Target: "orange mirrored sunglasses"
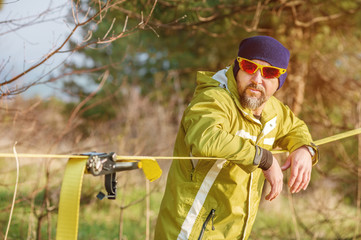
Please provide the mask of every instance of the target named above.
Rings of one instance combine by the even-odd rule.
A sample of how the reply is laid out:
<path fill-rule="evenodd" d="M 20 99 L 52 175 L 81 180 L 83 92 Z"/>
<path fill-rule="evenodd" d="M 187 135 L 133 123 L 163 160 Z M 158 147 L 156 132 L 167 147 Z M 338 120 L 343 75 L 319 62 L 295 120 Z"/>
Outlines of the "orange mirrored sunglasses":
<path fill-rule="evenodd" d="M 247 59 L 241 57 L 237 57 L 237 61 L 239 62 L 239 67 L 245 72 L 249 74 L 253 74 L 259 69 L 261 69 L 261 73 L 264 78 L 278 78 L 287 71 L 286 70 L 286 69 L 270 66 L 262 65 Z"/>

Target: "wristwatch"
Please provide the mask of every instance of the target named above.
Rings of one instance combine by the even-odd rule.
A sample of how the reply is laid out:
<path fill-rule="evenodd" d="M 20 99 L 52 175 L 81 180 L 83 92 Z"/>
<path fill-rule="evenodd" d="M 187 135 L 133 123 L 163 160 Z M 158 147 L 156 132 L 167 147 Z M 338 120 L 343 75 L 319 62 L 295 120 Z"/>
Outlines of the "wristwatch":
<path fill-rule="evenodd" d="M 313 148 L 310 146 L 306 146 L 308 150 L 311 155 L 312 159 L 315 155 L 315 152 Z"/>

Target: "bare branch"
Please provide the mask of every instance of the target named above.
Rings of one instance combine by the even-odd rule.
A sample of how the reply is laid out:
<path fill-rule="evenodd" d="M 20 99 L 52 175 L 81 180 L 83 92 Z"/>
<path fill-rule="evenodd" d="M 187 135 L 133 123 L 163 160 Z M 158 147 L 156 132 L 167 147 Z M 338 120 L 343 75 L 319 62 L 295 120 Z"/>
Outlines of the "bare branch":
<path fill-rule="evenodd" d="M 256 30 L 257 30 L 261 15 L 263 8 L 261 1 L 258 1 L 256 10 L 250 27 L 247 27 L 246 24 L 243 25 L 244 29 L 248 32 L 252 32 Z"/>
<path fill-rule="evenodd" d="M 114 18 L 111 24 L 111 25 L 106 33 L 103 38 L 104 39 L 107 37 L 112 28 L 114 24 L 116 19 Z"/>
<path fill-rule="evenodd" d="M 83 18 L 83 21 L 85 21 L 85 20 L 88 16 L 90 12 L 91 8 L 89 6 L 88 9 Z"/>
<path fill-rule="evenodd" d="M 109 73 L 108 69 L 103 75 L 102 79 L 96 90 L 95 90 L 82 101 L 77 106 L 73 111 L 69 119 L 64 132 L 67 132 L 70 128 L 73 121 L 80 110 L 87 102 L 93 98 L 96 94 L 103 86 L 108 78 L 109 74 Z"/>
<path fill-rule="evenodd" d="M 333 20 L 341 17 L 345 14 L 342 13 L 339 13 L 328 16 L 324 16 L 316 17 L 307 22 L 303 22 L 297 19 L 295 19 L 295 25 L 299 27 L 307 28 L 317 23 L 322 22 Z"/>
<path fill-rule="evenodd" d="M 120 38 L 124 37 L 125 30 L 127 25 L 128 19 L 128 17 L 126 17 L 125 23 L 123 29 L 123 31 L 121 33 L 114 37 L 109 37 L 108 39 L 100 40 L 97 41 L 90 44 L 103 44 L 110 43 Z"/>
<path fill-rule="evenodd" d="M 150 13 L 147 18 L 147 20 L 146 20 L 144 25 L 146 25 L 144 26 L 148 25 L 148 23 L 152 15 L 158 0 L 155 0 L 155 1 L 152 8 Z"/>
<path fill-rule="evenodd" d="M 111 99 L 115 96 L 121 91 L 122 87 L 121 85 L 117 90 L 113 93 L 109 95 L 106 96 L 108 97 L 105 97 L 98 101 L 94 103 L 89 105 L 90 106 L 84 107 L 80 112 L 79 110 L 79 114 L 81 114 L 88 110 L 100 105 L 105 102 L 106 102 Z"/>
<path fill-rule="evenodd" d="M 71 0 L 71 6 L 72 14 L 75 26 L 76 25 L 79 23 L 77 17 L 76 19 L 74 8 L 74 4 L 73 0 Z M 76 5 L 75 6 L 76 8 Z"/>
<path fill-rule="evenodd" d="M 60 51 L 70 39 L 78 28 L 87 24 L 92 21 L 103 11 L 109 7 L 109 0 L 102 8 L 101 10 L 85 21 L 81 23 L 76 24 L 72 31 L 71 32 L 67 37 L 60 45 L 60 46 L 53 51 L 46 55 L 43 60 L 42 60 L 38 63 L 32 66 L 23 72 L 12 78 L 1 83 L 0 82 L 0 87 L 7 85 L 15 81 L 28 73 L 41 65 L 57 53 L 61 52 Z"/>
<path fill-rule="evenodd" d="M 59 79 L 66 77 L 66 76 L 79 75 L 86 73 L 90 73 L 95 72 L 109 68 L 109 65 L 105 65 L 100 67 L 88 69 L 82 69 L 74 70 L 70 72 L 61 74 L 60 76 L 51 78 L 47 80 L 48 81 L 42 83 L 54 82 Z"/>
<path fill-rule="evenodd" d="M 219 15 L 219 13 L 216 13 L 208 17 L 201 17 L 199 12 L 197 12 L 197 17 L 200 22 L 207 22 L 215 20 Z"/>
<path fill-rule="evenodd" d="M 92 38 L 93 32 L 89 30 L 87 35 L 84 37 L 83 42 L 87 42 L 88 41 Z"/>
<path fill-rule="evenodd" d="M 235 14 L 243 12 L 252 12 L 257 8 L 254 6 L 246 7 L 238 6 L 240 5 L 235 5 L 232 7 L 232 11 L 222 14 L 217 15 L 209 19 L 203 19 L 198 22 L 189 23 L 185 23 L 179 24 L 180 23 L 178 22 L 188 16 L 187 15 L 183 15 L 183 16 L 173 21 L 168 23 L 164 23 L 159 20 L 155 19 L 151 21 L 150 19 L 146 26 L 151 26 L 154 28 L 163 28 L 173 30 L 180 30 L 188 28 L 190 28 L 194 29 L 199 26 L 202 25 L 215 21 L 229 17 L 234 15 Z M 119 7 L 114 8 L 126 14 L 130 17 L 132 18 L 136 18 L 142 22 L 143 18 L 141 14 L 138 14 L 123 8 Z M 198 13 L 201 11 L 204 11 L 215 10 L 211 8 L 209 9 L 197 8 L 196 8 L 188 10 L 191 12 L 192 11 Z M 219 9 L 223 6 L 218 6 Z"/>
<path fill-rule="evenodd" d="M 5 236 L 4 239 L 6 240 L 7 238 L 8 233 L 10 228 L 12 217 L 13 211 L 15 204 L 17 192 L 18 185 L 19 179 L 19 162 L 15 146 L 16 145 L 16 141 L 13 147 L 13 151 L 15 156 L 16 163 L 16 167 L 17 171 L 15 187 L 14 192 L 12 204 L 11 208 L 10 213 L 8 224 L 6 230 Z"/>
<path fill-rule="evenodd" d="M 38 24 L 42 24 L 42 23 L 54 21 L 59 19 L 59 17 L 57 17 L 45 19 L 46 15 L 50 15 L 57 11 L 58 11 L 62 8 L 64 8 L 65 4 L 63 4 L 52 9 L 48 8 L 42 12 L 36 15 L 27 16 L 27 17 L 18 18 L 2 21 L 0 21 L 0 24 L 9 25 L 13 25 L 17 27 L 15 28 L 11 28 L 11 30 L 2 32 L 1 31 L 0 36 L 2 36 L 11 32 L 14 32 L 20 29 Z M 25 21 L 26 20 L 28 21 L 25 23 L 20 23 Z"/>
<path fill-rule="evenodd" d="M 338 9 L 340 13 L 330 14 L 332 15 L 318 16 L 313 18 L 308 21 L 302 21 L 298 19 L 298 13 L 296 7 L 305 3 L 303 1 L 299 1 L 294 1 L 288 2 L 283 6 L 286 7 L 290 7 L 293 17 L 295 26 L 304 28 L 308 28 L 318 23 L 330 21 L 341 18 L 343 16 L 356 13 L 360 8 L 360 6 L 354 9 L 346 11 L 347 10 L 342 9 Z"/>

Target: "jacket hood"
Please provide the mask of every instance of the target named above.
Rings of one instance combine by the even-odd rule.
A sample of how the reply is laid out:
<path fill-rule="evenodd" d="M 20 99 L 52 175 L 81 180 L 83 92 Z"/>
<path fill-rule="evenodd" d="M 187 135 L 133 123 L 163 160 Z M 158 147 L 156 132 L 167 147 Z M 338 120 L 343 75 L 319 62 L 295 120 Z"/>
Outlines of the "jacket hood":
<path fill-rule="evenodd" d="M 232 68 L 232 66 L 229 66 L 224 69 L 217 71 L 219 72 L 215 72 L 201 71 L 197 72 L 197 82 L 196 80 L 197 85 L 195 94 L 199 93 L 198 92 L 210 87 L 219 87 L 227 90 L 235 99 L 239 99 L 239 94 L 238 94 L 236 81 L 233 75 Z"/>
<path fill-rule="evenodd" d="M 242 112 L 245 117 L 257 123 L 262 124 L 258 119 L 254 118 L 253 114 L 251 109 L 245 108 L 242 106 L 239 100 L 239 94 L 237 88 L 237 84 L 233 74 L 233 64 L 217 72 L 201 71 L 197 72 L 197 81 L 196 79 L 197 86 L 194 95 L 196 95 L 205 90 L 205 89 L 219 87 L 224 89 L 230 94 L 238 109 Z M 275 117 L 271 110 L 273 107 L 274 101 L 279 101 L 273 96 L 267 100 L 263 113 L 262 111 L 263 120 L 265 121 L 269 119 Z"/>
<path fill-rule="evenodd" d="M 242 107 L 239 100 L 239 94 L 237 88 L 237 84 L 233 74 L 233 65 L 225 68 L 216 72 L 201 71 L 197 72 L 197 82 L 196 80 L 197 86 L 194 95 L 196 95 L 205 90 L 209 88 L 213 88 L 218 87 L 226 90 L 231 96 L 233 100 L 237 106 L 245 115 L 252 116 L 251 118 L 257 122 L 260 121 L 253 119 L 253 115 L 251 110 Z"/>

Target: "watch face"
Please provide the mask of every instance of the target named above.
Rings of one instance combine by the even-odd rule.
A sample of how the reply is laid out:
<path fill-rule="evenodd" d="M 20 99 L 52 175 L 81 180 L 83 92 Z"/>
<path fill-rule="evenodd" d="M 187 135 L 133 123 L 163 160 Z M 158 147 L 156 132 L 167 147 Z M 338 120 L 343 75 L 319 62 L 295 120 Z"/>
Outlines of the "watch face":
<path fill-rule="evenodd" d="M 313 148 L 309 146 L 306 146 L 312 157 L 315 155 L 315 152 Z"/>

